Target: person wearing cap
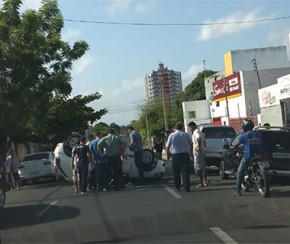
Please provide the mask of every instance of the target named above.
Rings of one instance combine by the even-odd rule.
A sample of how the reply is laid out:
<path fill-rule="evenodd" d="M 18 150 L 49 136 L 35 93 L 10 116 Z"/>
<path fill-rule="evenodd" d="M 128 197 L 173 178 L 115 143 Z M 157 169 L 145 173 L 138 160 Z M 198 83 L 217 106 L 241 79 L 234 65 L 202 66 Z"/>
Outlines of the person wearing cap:
<path fill-rule="evenodd" d="M 73 170 L 75 167 L 75 163 L 76 161 L 77 172 L 78 170 L 79 182 L 79 187 L 81 191 L 81 194 L 84 194 L 87 190 L 88 181 L 88 177 L 89 163 L 91 162 L 92 158 L 91 153 L 88 146 L 86 144 L 86 136 L 85 138 L 84 136 L 80 138 L 80 144 L 75 147 L 72 152 L 71 162 Z"/>
<path fill-rule="evenodd" d="M 174 176 L 175 188 L 180 192 L 181 182 L 181 174 L 183 180 L 184 188 L 186 192 L 190 192 L 190 157 L 192 157 L 192 150 L 193 144 L 191 139 L 189 135 L 183 131 L 183 124 L 180 122 L 178 122 L 175 127 L 175 131 L 169 135 L 168 139 L 166 143 L 166 147 L 167 159 L 169 160 L 170 156 L 172 156 L 172 164 L 174 172 Z"/>

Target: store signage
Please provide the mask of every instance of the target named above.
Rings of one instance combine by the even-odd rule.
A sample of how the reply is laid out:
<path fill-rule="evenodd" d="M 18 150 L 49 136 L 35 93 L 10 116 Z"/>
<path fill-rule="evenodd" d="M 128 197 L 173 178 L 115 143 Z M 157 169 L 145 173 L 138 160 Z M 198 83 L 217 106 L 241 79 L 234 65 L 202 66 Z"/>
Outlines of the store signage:
<path fill-rule="evenodd" d="M 229 99 L 235 97 L 241 96 L 241 88 L 240 73 L 238 72 L 239 73 L 234 73 L 234 74 L 217 81 L 213 82 L 213 93 L 214 101 L 219 101 L 224 100 L 227 98 Z"/>
<path fill-rule="evenodd" d="M 260 108 L 273 106 L 278 105 L 280 104 L 279 93 L 279 88 L 278 84 L 274 84 L 274 85 L 269 86 L 258 90 L 258 92 Z"/>
<path fill-rule="evenodd" d="M 279 88 L 279 94 L 280 92 L 279 96 L 280 100 L 290 98 L 290 74 L 285 76 L 284 76 L 277 79 L 278 83 L 277 81 Z"/>

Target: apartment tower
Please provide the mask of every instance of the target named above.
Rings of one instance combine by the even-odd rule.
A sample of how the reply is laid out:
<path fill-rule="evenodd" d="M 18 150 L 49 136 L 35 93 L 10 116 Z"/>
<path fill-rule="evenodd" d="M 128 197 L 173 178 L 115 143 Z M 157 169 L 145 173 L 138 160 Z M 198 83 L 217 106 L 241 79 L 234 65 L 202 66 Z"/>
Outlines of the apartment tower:
<path fill-rule="evenodd" d="M 159 66 L 157 70 L 153 70 L 151 74 L 147 74 L 145 77 L 145 86 L 146 96 L 147 100 L 158 97 L 162 97 L 163 96 L 165 100 L 170 102 L 172 104 L 182 90 L 182 87 L 181 72 L 170 70 L 166 67 L 167 68 L 164 68 L 164 64 L 160 63 L 159 62 Z"/>

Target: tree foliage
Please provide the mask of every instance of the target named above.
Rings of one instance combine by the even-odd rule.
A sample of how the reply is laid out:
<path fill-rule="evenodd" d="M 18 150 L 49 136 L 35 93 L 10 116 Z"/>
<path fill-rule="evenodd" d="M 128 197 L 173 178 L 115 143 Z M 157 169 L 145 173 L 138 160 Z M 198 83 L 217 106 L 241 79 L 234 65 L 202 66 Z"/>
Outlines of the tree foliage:
<path fill-rule="evenodd" d="M 171 111 L 170 116 L 171 114 L 171 121 L 175 123 L 179 121 L 183 122 L 183 116 L 182 103 L 186 101 L 191 101 L 202 100 L 206 99 L 205 91 L 205 87 L 204 83 L 205 77 L 207 77 L 211 76 L 217 72 L 215 71 L 210 70 L 206 70 L 198 73 L 196 77 L 179 95 L 173 105 Z"/>
<path fill-rule="evenodd" d="M 45 141 L 48 137 L 59 139 L 70 130 L 77 130 L 89 121 L 92 122 L 101 117 L 107 111 L 103 110 L 97 112 L 87 106 L 91 102 L 100 98 L 98 93 L 83 97 L 68 98 L 72 90 L 71 83 L 71 70 L 74 61 L 82 57 L 89 47 L 85 41 L 77 41 L 71 46 L 61 38 L 61 31 L 64 25 L 64 21 L 58 6 L 57 0 L 43 0 L 39 10 L 27 10 L 20 14 L 20 8 L 23 0 L 3 0 L 3 5 L 0 11 L 0 148 L 1 162 L 5 157 L 8 145 L 9 139 L 25 140 L 30 139 Z"/>

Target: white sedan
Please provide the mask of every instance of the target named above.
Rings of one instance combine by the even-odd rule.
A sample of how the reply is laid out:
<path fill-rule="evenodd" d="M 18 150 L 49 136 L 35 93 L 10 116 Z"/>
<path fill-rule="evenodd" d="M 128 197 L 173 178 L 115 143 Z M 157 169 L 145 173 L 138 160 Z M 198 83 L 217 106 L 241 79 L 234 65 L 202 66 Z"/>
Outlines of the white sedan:
<path fill-rule="evenodd" d="M 76 143 L 79 139 L 78 135 L 74 135 L 69 138 L 65 143 L 58 143 L 54 151 L 55 159 L 55 166 L 57 170 L 59 175 L 68 180 L 72 180 L 71 157 L 72 148 L 76 145 Z M 153 151 L 149 149 L 143 149 L 143 159 L 144 165 L 143 163 L 144 177 L 147 178 L 161 178 L 164 176 L 166 169 L 166 163 L 162 160 L 156 158 Z M 135 167 L 133 152 L 126 147 L 122 161 L 123 162 L 122 167 L 123 174 L 126 179 L 137 178 L 139 177 L 137 168 Z M 126 144 L 128 142 L 128 138 L 122 138 Z"/>

